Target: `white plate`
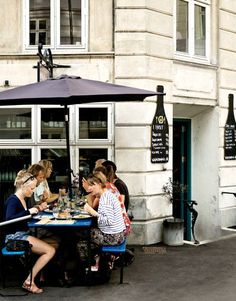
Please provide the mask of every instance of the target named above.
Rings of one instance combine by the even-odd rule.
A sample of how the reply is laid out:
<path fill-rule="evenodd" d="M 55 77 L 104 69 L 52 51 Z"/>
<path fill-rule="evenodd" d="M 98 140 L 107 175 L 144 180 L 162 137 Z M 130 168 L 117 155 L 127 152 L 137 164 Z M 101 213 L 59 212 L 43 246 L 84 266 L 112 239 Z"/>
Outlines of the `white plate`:
<path fill-rule="evenodd" d="M 36 215 L 35 216 L 34 214 L 33 219 L 40 220 L 44 217 L 43 216 L 39 214 Z"/>
<path fill-rule="evenodd" d="M 85 215 L 89 215 L 90 216 L 88 212 L 86 211 L 80 210 L 82 211 L 79 211 L 80 214 Z"/>
<path fill-rule="evenodd" d="M 84 219 L 89 218 L 92 216 L 88 214 L 88 213 L 86 214 L 78 214 L 73 216 L 72 218 L 77 220 L 78 219 Z"/>

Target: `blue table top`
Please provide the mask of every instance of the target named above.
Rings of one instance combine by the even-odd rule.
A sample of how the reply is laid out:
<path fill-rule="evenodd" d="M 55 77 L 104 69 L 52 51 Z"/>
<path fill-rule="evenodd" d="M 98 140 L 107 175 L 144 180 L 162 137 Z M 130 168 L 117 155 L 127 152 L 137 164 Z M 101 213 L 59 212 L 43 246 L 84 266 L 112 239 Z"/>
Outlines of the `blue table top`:
<path fill-rule="evenodd" d="M 40 219 L 32 218 L 28 223 L 28 227 L 32 228 L 36 228 L 61 227 L 91 227 L 92 223 L 92 217 L 87 217 L 85 218 L 73 220 L 73 223 L 63 223 L 64 220 L 63 219 L 60 224 L 60 220 L 57 221 L 57 223 L 49 223 L 51 222 L 44 224 L 37 223 L 41 220 Z M 49 213 L 41 213 L 40 215 L 44 217 L 48 217 L 52 219 L 53 215 Z M 53 222 L 53 219 L 52 220 Z"/>

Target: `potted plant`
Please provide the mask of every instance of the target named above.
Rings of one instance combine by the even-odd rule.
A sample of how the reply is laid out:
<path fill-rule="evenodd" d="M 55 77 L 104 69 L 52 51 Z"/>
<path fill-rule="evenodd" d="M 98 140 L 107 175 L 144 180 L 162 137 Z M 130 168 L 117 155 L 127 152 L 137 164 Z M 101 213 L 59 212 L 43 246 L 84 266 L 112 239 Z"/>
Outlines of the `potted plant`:
<path fill-rule="evenodd" d="M 162 189 L 165 195 L 169 200 L 172 204 L 173 216 L 172 218 L 168 218 L 163 221 L 163 242 L 168 245 L 173 246 L 183 245 L 184 231 L 184 220 L 180 218 L 180 209 L 179 211 L 180 203 L 180 194 L 184 192 L 185 187 L 182 185 L 178 183 L 174 183 L 170 177 L 169 180 L 165 185 L 164 184 Z"/>

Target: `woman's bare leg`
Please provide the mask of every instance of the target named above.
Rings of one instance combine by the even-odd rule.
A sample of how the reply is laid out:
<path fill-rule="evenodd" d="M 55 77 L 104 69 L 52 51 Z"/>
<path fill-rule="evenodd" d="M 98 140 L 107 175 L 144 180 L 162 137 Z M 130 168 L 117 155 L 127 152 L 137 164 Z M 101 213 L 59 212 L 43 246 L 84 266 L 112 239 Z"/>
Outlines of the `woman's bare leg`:
<path fill-rule="evenodd" d="M 35 237 L 31 236 L 29 236 L 28 239 L 29 242 L 32 246 L 32 252 L 36 254 L 40 255 L 36 262 L 35 263 L 32 269 L 32 276 L 30 275 L 29 274 L 25 282 L 26 283 L 30 283 L 30 277 L 32 280 L 32 285 L 33 285 L 37 288 L 34 282 L 34 280 L 37 275 L 42 268 L 51 260 L 55 253 L 55 248 L 54 248 L 45 242 Z"/>

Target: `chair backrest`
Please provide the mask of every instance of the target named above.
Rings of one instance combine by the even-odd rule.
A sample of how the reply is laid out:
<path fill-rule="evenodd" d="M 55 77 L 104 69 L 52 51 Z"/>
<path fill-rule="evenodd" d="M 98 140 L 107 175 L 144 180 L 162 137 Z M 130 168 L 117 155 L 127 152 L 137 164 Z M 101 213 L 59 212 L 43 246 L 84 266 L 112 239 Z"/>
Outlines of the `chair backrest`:
<path fill-rule="evenodd" d="M 5 256 L 21 256 L 25 255 L 25 251 L 8 251 L 6 247 L 3 247 L 2 250 L 2 255 Z"/>

